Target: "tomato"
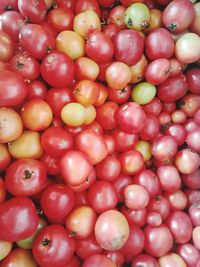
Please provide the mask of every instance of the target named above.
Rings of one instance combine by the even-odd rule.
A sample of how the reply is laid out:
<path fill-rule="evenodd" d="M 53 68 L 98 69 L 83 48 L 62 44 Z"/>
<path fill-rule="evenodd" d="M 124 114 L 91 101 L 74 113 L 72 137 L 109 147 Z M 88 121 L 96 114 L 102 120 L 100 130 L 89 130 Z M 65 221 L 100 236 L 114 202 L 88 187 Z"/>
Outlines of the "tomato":
<path fill-rule="evenodd" d="M 9 241 L 2 241 L 1 239 L 0 244 L 0 252 L 1 250 L 0 256 L 0 260 L 2 260 L 7 257 L 10 253 L 12 249 L 13 243 Z"/>
<path fill-rule="evenodd" d="M 178 33 L 182 32 L 187 29 L 190 25 L 194 17 L 195 12 L 194 9 L 193 4 L 190 2 L 192 1 L 182 0 L 175 0 L 169 4 L 164 10 L 163 15 L 163 22 L 167 29 L 168 29 L 172 32 Z"/>
<path fill-rule="evenodd" d="M 93 31 L 88 37 L 86 44 L 85 51 L 88 57 L 99 63 L 105 63 L 109 62 L 112 58 L 114 54 L 114 47 L 112 42 L 103 32 L 97 31 Z"/>
<path fill-rule="evenodd" d="M 75 74 L 77 79 L 80 80 L 90 80 L 95 81 L 99 73 L 99 67 L 97 63 L 91 59 L 90 59 L 86 57 L 82 57 L 78 59 L 77 59 L 75 63 Z"/>
<path fill-rule="evenodd" d="M 91 235 L 90 237 L 83 239 L 76 240 L 76 252 L 78 256 L 82 259 L 86 260 L 88 257 L 102 252 L 103 250 L 97 243 L 95 238 L 94 235 Z"/>
<path fill-rule="evenodd" d="M 57 32 L 61 32 L 65 30 L 72 30 L 73 26 L 74 14 L 71 9 L 67 8 L 59 7 L 55 9 L 52 9 L 48 14 L 48 20 L 49 22 Z"/>
<path fill-rule="evenodd" d="M 76 149 L 82 152 L 88 157 L 92 164 L 96 164 L 103 160 L 106 156 L 107 156 L 108 152 L 107 146 L 102 136 L 98 134 L 93 131 L 86 130 L 84 131 L 83 131 L 76 137 L 75 144 Z M 95 152 L 98 151 L 98 154 Z"/>
<path fill-rule="evenodd" d="M 4 108 L 0 108 L 0 123 L 1 127 L 0 128 L 0 143 L 7 143 L 12 141 L 18 138 L 21 134 L 23 130 L 23 126 L 22 121 L 19 115 L 14 109 L 10 108 L 6 108 L 2 107 Z"/>
<path fill-rule="evenodd" d="M 86 259 L 82 266 L 85 267 L 91 267 L 89 266 L 97 267 L 100 265 L 98 264 L 103 264 L 103 266 L 108 267 L 116 267 L 116 264 L 110 259 L 106 256 L 101 254 L 96 254 L 91 256 Z"/>
<path fill-rule="evenodd" d="M 28 198 L 22 197 L 15 197 L 11 199 L 6 201 L 0 205 L 0 227 L 1 225 L 0 232 L 0 236 L 1 240 L 10 241 L 16 241 L 27 238 L 31 235 L 36 231 L 39 219 L 37 215 L 35 206 L 32 200 Z M 26 214 L 26 216 L 23 215 Z"/>
<path fill-rule="evenodd" d="M 91 162 L 90 162 L 85 154 L 79 151 L 73 150 L 66 152 L 64 156 L 61 159 L 60 164 L 61 170 L 61 174 L 63 178 L 68 184 L 72 186 L 76 186 L 81 184 L 87 180 L 93 169 Z M 79 166 L 79 168 L 76 167 Z"/>
<path fill-rule="evenodd" d="M 38 132 L 32 131 L 23 131 L 23 133 L 15 140 L 9 143 L 8 148 L 9 152 L 11 156 L 17 159 L 29 158 L 36 159 L 40 158 L 43 152 L 43 151 L 40 140 L 40 135 Z"/>
<path fill-rule="evenodd" d="M 10 69 L 21 74 L 24 79 L 33 80 L 37 79 L 40 74 L 40 66 L 37 60 L 34 59 L 34 58 L 22 55 L 14 55 L 10 61 Z"/>
<path fill-rule="evenodd" d="M 114 102 L 110 101 L 107 101 L 102 105 L 97 108 L 97 121 L 101 126 L 103 129 L 107 130 L 111 130 L 115 128 L 116 126 L 116 122 L 114 116 L 115 113 L 118 108 L 118 104 Z"/>
<path fill-rule="evenodd" d="M 13 107 L 23 103 L 23 101 L 25 98 L 27 94 L 27 87 L 21 75 L 15 72 L 6 70 L 4 70 L 0 72 L 0 107 L 4 106 L 7 107 Z"/>
<path fill-rule="evenodd" d="M 98 217 L 98 218 L 95 225 L 95 235 L 97 242 L 103 249 L 111 251 L 115 251 L 118 250 L 123 247 L 126 242 L 127 242 L 129 235 L 129 226 L 127 221 L 125 217 L 119 212 L 115 210 L 109 210 L 104 212 Z M 111 229 L 109 226 L 111 226 L 112 225 Z"/>
<path fill-rule="evenodd" d="M 26 97 L 26 100 L 30 100 L 36 98 L 38 98 L 44 100 L 46 99 L 47 92 L 47 88 L 45 84 L 46 83 L 44 83 L 39 80 L 33 80 L 35 81 L 31 81 L 27 86 L 28 86 L 28 93 Z"/>
<path fill-rule="evenodd" d="M 75 127 L 80 126 L 84 124 L 86 120 L 86 108 L 81 104 L 75 102 L 71 102 L 63 107 L 61 111 L 61 118 L 62 120 L 66 125 Z"/>
<path fill-rule="evenodd" d="M 31 130 L 40 131 L 45 129 L 51 124 L 52 120 L 52 111 L 50 107 L 44 100 L 38 99 L 34 99 L 27 102 L 26 102 L 21 111 L 21 116 L 23 123 L 25 127 Z"/>
<path fill-rule="evenodd" d="M 53 37 L 45 28 L 38 24 L 26 24 L 22 29 L 20 33 L 19 38 L 20 43 L 25 50 L 34 58 L 39 60 L 43 59 L 45 55 L 51 51 L 55 46 L 55 41 Z"/>
<path fill-rule="evenodd" d="M 161 58 L 165 58 L 167 59 L 171 57 L 173 55 L 174 51 L 174 43 L 172 38 L 170 34 L 166 29 L 162 28 L 157 28 L 149 33 L 145 41 L 146 49 L 146 53 L 149 59 L 153 60 Z"/>
<path fill-rule="evenodd" d="M 74 240 L 67 235 L 67 231 L 66 230 L 63 226 L 54 224 L 56 225 L 50 225 L 43 228 L 37 237 L 33 244 L 33 248 L 32 252 L 35 259 L 38 264 L 43 266 L 47 265 L 50 267 L 56 266 L 60 267 L 65 265 L 72 257 L 75 250 L 75 245 Z"/>
<path fill-rule="evenodd" d="M 146 124 L 146 116 L 144 112 L 139 104 L 133 102 L 129 102 L 122 105 L 118 108 L 115 114 L 115 119 L 120 128 L 127 133 L 131 134 L 140 132 L 145 126 Z M 134 113 L 134 116 L 131 115 Z"/>
<path fill-rule="evenodd" d="M 44 20 L 46 13 L 46 5 L 44 0 L 37 1 L 31 0 L 18 0 L 18 7 L 20 12 L 24 17 L 28 17 L 31 22 L 34 23 L 38 23 Z"/>
<path fill-rule="evenodd" d="M 92 105 L 98 100 L 99 94 L 99 89 L 95 82 L 88 80 L 82 80 L 78 82 L 74 88 L 74 91 L 73 91 L 75 99 L 77 102 L 87 107 L 88 106 Z"/>
<path fill-rule="evenodd" d="M 110 183 L 106 181 L 98 181 L 96 182 L 90 186 L 90 188 L 88 192 L 88 202 L 89 204 L 93 209 L 96 213 L 100 214 L 105 211 L 115 208 L 118 202 L 118 197 L 115 189 L 113 185 Z"/>
<path fill-rule="evenodd" d="M 73 28 L 73 30 L 85 39 L 87 39 L 90 34 L 95 31 L 100 31 L 101 29 L 101 23 L 99 18 L 97 14 L 92 10 L 86 10 L 86 11 L 79 13 L 74 17 Z"/>
<path fill-rule="evenodd" d="M 125 63 L 130 66 L 136 64 L 141 58 L 143 54 L 144 50 L 144 40 L 138 32 L 133 30 L 124 30 L 117 33 L 114 38 L 115 52 L 115 58 L 117 61 L 121 61 Z"/>
<path fill-rule="evenodd" d="M 67 230 L 69 230 L 71 235 L 78 239 L 83 239 L 87 238 L 92 234 L 96 220 L 96 214 L 93 209 L 89 206 L 83 205 L 85 206 L 80 206 L 72 210 L 70 214 L 67 216 L 66 221 L 66 226 Z"/>
<path fill-rule="evenodd" d="M 41 67 L 41 74 L 45 81 L 52 86 L 57 87 L 67 87 L 71 85 L 74 78 L 74 64 L 72 60 L 68 56 L 63 53 L 56 51 L 57 52 L 53 52 L 46 56 L 42 62 Z"/>
<path fill-rule="evenodd" d="M 80 57 L 84 56 L 85 52 L 85 43 L 83 38 L 77 33 L 73 31 L 65 30 L 67 31 L 64 31 L 60 32 L 56 38 L 56 46 L 57 50 L 64 53 L 69 56 L 72 60 L 75 60 Z"/>
<path fill-rule="evenodd" d="M 105 74 L 106 80 L 106 81 L 110 87 L 117 90 L 121 90 L 126 87 L 131 80 L 131 70 L 128 65 L 124 63 L 119 61 L 116 61 L 107 67 Z"/>
<path fill-rule="evenodd" d="M 118 5 L 114 7 L 113 7 L 109 14 L 108 20 L 111 25 L 113 24 L 117 26 L 117 28 L 124 29 L 126 28 L 126 26 L 124 22 L 124 15 L 126 8 L 122 5 Z"/>
<path fill-rule="evenodd" d="M 42 193 L 42 194 L 40 202 L 41 207 L 45 215 L 51 220 L 58 223 L 63 222 L 63 221 L 70 212 L 72 209 L 74 205 L 74 196 L 73 192 L 70 188 L 65 185 L 61 184 L 55 184 L 48 186 Z"/>
<path fill-rule="evenodd" d="M 32 159 L 22 159 L 16 161 L 10 165 L 7 171 L 5 178 L 5 184 L 7 189 L 12 195 L 21 197 L 30 196 L 34 195 L 38 193 L 43 189 L 46 184 L 46 179 L 47 179 L 45 166 L 39 161 Z"/>
<path fill-rule="evenodd" d="M 2 0 L 0 4 L 0 13 L 4 13 L 2 12 L 12 10 L 16 10 L 18 9 L 17 4 L 17 0 Z"/>
<path fill-rule="evenodd" d="M 185 75 L 180 75 L 175 77 L 169 78 L 164 82 L 158 86 L 157 91 L 157 95 L 161 101 L 170 102 L 178 100 L 182 98 L 186 93 L 188 89 L 188 86 L 187 81 Z"/>

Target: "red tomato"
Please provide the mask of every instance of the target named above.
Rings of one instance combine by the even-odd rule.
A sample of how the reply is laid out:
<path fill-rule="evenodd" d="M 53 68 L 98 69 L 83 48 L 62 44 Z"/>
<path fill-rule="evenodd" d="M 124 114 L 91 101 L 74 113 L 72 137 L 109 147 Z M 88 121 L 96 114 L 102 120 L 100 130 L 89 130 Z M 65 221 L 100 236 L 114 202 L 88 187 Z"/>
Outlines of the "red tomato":
<path fill-rule="evenodd" d="M 51 225 L 44 227 L 38 235 L 33 245 L 33 255 L 37 262 L 40 266 L 59 267 L 63 267 L 72 257 L 75 250 L 75 244 L 73 239 L 69 237 L 69 235 L 64 227 L 60 225 Z"/>
<path fill-rule="evenodd" d="M 39 220 L 34 203 L 31 199 L 23 197 L 15 197 L 11 199 L 6 201 L 0 205 L 0 238 L 1 240 L 10 241 L 16 241 L 24 239 L 32 235 L 33 235 L 37 228 Z"/>
<path fill-rule="evenodd" d="M 45 165 L 43 165 L 40 161 L 32 159 L 22 159 L 16 161 L 10 165 L 7 171 L 5 178 L 5 184 L 7 189 L 12 195 L 21 197 L 34 195 L 38 193 L 43 189 L 46 184 L 47 177 L 46 174 L 46 170 Z"/>
<path fill-rule="evenodd" d="M 24 100 L 27 94 L 27 87 L 23 79 L 20 74 L 18 74 L 15 72 L 4 70 L 5 71 L 0 71 L 0 107 L 11 107 L 16 106 L 23 103 Z"/>
<path fill-rule="evenodd" d="M 20 11 L 20 12 L 24 17 L 28 17 L 29 20 L 33 23 L 38 23 L 44 20 L 46 13 L 46 5 L 44 0 L 37 1 L 33 0 L 18 0 L 18 7 Z"/>

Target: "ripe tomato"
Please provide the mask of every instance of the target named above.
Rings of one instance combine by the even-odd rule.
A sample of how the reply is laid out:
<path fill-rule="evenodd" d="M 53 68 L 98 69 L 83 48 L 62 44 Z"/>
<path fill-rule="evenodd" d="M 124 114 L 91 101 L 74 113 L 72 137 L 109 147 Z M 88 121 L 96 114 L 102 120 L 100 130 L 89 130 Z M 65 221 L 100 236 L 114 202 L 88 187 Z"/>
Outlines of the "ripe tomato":
<path fill-rule="evenodd" d="M 1 240 L 10 241 L 16 241 L 24 239 L 32 235 L 36 231 L 39 219 L 36 210 L 35 206 L 32 200 L 28 198 L 22 197 L 15 197 L 11 199 L 4 202 L 4 203 L 0 204 L 0 238 Z"/>
<path fill-rule="evenodd" d="M 43 165 L 40 161 L 32 159 L 22 159 L 16 161 L 10 165 L 7 171 L 5 178 L 5 184 L 7 189 L 12 195 L 17 196 L 23 197 L 28 196 L 32 196 L 40 192 L 45 187 L 47 179 L 45 165 Z"/>

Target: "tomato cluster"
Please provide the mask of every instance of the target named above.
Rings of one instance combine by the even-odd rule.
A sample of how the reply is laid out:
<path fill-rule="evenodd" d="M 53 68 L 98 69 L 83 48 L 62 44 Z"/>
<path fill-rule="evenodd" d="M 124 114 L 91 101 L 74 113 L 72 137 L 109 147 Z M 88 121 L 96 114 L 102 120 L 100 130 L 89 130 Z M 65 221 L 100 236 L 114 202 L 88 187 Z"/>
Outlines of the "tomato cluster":
<path fill-rule="evenodd" d="M 126 267 L 200 267 L 200 84 L 200 2 L 192 0 L 0 0 L 0 267 Z"/>

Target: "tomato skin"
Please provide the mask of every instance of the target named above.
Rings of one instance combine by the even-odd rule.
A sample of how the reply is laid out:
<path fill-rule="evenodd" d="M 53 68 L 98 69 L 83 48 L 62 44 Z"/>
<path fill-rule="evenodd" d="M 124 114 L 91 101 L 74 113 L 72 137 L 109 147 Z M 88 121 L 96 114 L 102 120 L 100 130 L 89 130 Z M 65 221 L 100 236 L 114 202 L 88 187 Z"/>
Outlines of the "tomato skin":
<path fill-rule="evenodd" d="M 139 132 L 145 127 L 147 118 L 146 117 L 146 116 L 140 105 L 134 102 L 129 102 L 120 106 L 117 110 L 115 114 L 115 119 L 118 125 L 121 129 L 123 131 L 130 134 L 137 133 Z M 132 114 L 135 114 L 135 116 L 132 116 Z"/>
<path fill-rule="evenodd" d="M 75 244 L 73 239 L 69 237 L 67 232 L 65 228 L 63 226 L 54 224 L 56 225 L 50 225 L 43 228 L 37 237 L 33 244 L 33 255 L 37 262 L 40 266 L 59 267 L 65 266 L 67 263 L 72 257 L 75 250 Z"/>
<path fill-rule="evenodd" d="M 157 28 L 149 33 L 145 41 L 146 49 L 146 53 L 149 59 L 153 60 L 161 58 L 165 58 L 167 59 L 171 57 L 173 55 L 174 51 L 174 43 L 172 38 L 170 34 L 166 29 L 162 28 Z"/>
<path fill-rule="evenodd" d="M 40 204 L 43 211 L 46 216 L 51 220 L 58 223 L 62 223 L 66 216 L 67 216 L 74 206 L 74 195 L 72 190 L 67 186 L 63 184 L 55 184 L 48 186 L 43 192 L 40 200 Z"/>
<path fill-rule="evenodd" d="M 10 61 L 10 69 L 21 74 L 24 79 L 33 80 L 37 79 L 40 74 L 40 66 L 37 60 L 36 60 L 32 57 L 31 57 L 24 55 L 14 55 Z"/>
<path fill-rule="evenodd" d="M 137 31 L 131 30 L 122 30 L 116 34 L 114 38 L 115 54 L 115 58 L 117 61 L 121 61 L 125 63 L 130 66 L 136 64 L 141 58 L 144 51 L 144 39 Z"/>
<path fill-rule="evenodd" d="M 37 263 L 36 263 L 30 250 L 20 248 L 16 248 L 12 250 L 6 258 L 2 261 L 1 266 L 2 267 L 7 267 L 11 266 L 16 267 L 18 266 L 23 267 L 29 266 L 30 267 L 38 267 Z"/>
<path fill-rule="evenodd" d="M 107 155 L 108 153 L 108 149 L 106 144 L 102 136 L 98 134 L 93 131 L 88 130 L 84 130 L 76 137 L 75 144 L 76 149 L 77 149 L 85 154 L 90 160 L 92 164 L 96 164 L 103 160 Z M 98 154 L 97 152 L 98 150 Z"/>
<path fill-rule="evenodd" d="M 59 158 L 55 158 L 51 157 L 46 153 L 44 152 L 41 158 L 40 159 L 40 160 L 45 166 L 48 174 L 53 175 L 58 175 L 60 173 L 59 164 Z"/>
<path fill-rule="evenodd" d="M 67 104 L 71 102 L 74 102 L 74 98 L 73 93 L 70 89 L 66 88 L 51 88 L 47 93 L 46 100 L 47 102 L 50 106 L 52 110 L 55 117 L 57 118 L 61 118 L 61 111 L 63 107 Z"/>
<path fill-rule="evenodd" d="M 65 54 L 61 52 L 55 51 L 46 56 L 42 62 L 41 67 L 41 74 L 45 81 L 49 84 L 54 87 L 66 87 L 71 85 L 74 78 L 74 64 L 72 60 Z"/>
<path fill-rule="evenodd" d="M 44 131 L 41 137 L 41 143 L 43 148 L 51 157 L 58 158 L 64 155 L 64 153 L 68 151 L 69 150 L 73 149 L 73 139 L 71 135 L 68 132 L 61 128 L 57 127 L 51 127 L 53 128 L 48 128 L 48 129 Z"/>
<path fill-rule="evenodd" d="M 0 144 L 0 171 L 1 171 L 7 168 L 9 165 L 11 161 L 11 157 L 8 151 L 6 144 Z"/>
<path fill-rule="evenodd" d="M 6 11 L 13 10 L 17 11 L 15 10 L 18 10 L 18 8 L 17 4 L 18 0 L 2 0 L 0 3 L 0 14 L 4 13 Z"/>
<path fill-rule="evenodd" d="M 45 28 L 38 24 L 28 24 L 23 27 L 20 33 L 19 38 L 20 43 L 25 50 L 33 57 L 39 60 L 43 59 L 45 55 L 55 47 L 55 40 L 53 37 Z"/>
<path fill-rule="evenodd" d="M 76 85 L 73 92 L 74 94 L 74 96 L 77 102 L 87 107 L 88 106 L 93 105 L 98 99 L 100 92 L 99 93 L 99 88 L 95 82 L 88 80 L 80 80 Z"/>
<path fill-rule="evenodd" d="M 19 35 L 19 33 L 21 29 L 25 24 L 24 20 L 26 19 L 18 12 L 16 11 L 6 11 L 8 12 L 4 12 L 1 16 L 1 26 L 2 30 L 10 36 L 14 41 L 18 41 Z"/>
<path fill-rule="evenodd" d="M 51 125 L 53 115 L 50 107 L 44 100 L 38 99 L 33 99 L 25 103 L 21 111 L 21 116 L 24 126 L 29 129 L 35 131 L 40 131 L 45 129 Z"/>
<path fill-rule="evenodd" d="M 20 11 L 20 12 L 24 17 L 28 17 L 32 23 L 38 23 L 44 20 L 46 13 L 46 5 L 44 0 L 37 1 L 31 0 L 18 0 L 18 7 Z"/>
<path fill-rule="evenodd" d="M 59 8 L 53 9 L 51 10 L 48 15 L 48 20 L 57 32 L 60 32 L 66 30 L 72 30 L 73 28 L 74 13 L 73 13 L 71 9 L 67 8 L 57 7 Z"/>
<path fill-rule="evenodd" d="M 99 63 L 104 63 L 108 62 L 112 59 L 114 52 L 114 47 L 112 42 L 104 33 L 99 31 L 94 31 L 96 32 L 92 32 L 89 36 L 86 44 L 85 51 L 88 57 Z"/>
<path fill-rule="evenodd" d="M 96 0 L 87 0 L 81 1 L 83 0 L 79 0 L 75 1 L 75 13 L 77 14 L 87 10 L 92 10 L 96 12 L 99 17 L 100 17 L 101 13 L 101 12 L 98 1 Z"/>
<path fill-rule="evenodd" d="M 91 173 L 93 169 L 91 162 L 90 162 L 85 154 L 79 151 L 73 150 L 66 152 L 64 156 L 61 159 L 60 164 L 61 174 L 64 180 L 71 186 L 77 186 L 81 184 L 86 181 L 88 177 Z M 79 168 L 76 167 L 79 166 Z"/>
<path fill-rule="evenodd" d="M 35 81 L 31 81 L 28 85 L 28 93 L 26 99 L 26 100 L 30 100 L 36 98 L 38 98 L 44 100 L 46 99 L 47 92 L 47 88 L 45 84 L 46 83 L 44 83 L 39 80 L 33 80 Z"/>
<path fill-rule="evenodd" d="M 10 36 L 6 33 L 4 31 L 0 30 L 0 60 L 4 62 L 8 62 L 13 55 L 14 53 L 14 43 Z"/>
<path fill-rule="evenodd" d="M 165 102 L 172 102 L 181 99 L 186 93 L 188 89 L 188 84 L 185 75 L 180 75 L 175 77 L 169 78 L 167 80 L 157 87 L 157 95 L 159 98 L 161 100 Z"/>
<path fill-rule="evenodd" d="M 11 199 L 6 201 L 0 205 L 0 238 L 1 240 L 10 241 L 16 241 L 24 239 L 34 234 L 35 230 L 36 231 L 39 220 L 34 203 L 31 199 L 24 197 L 15 197 Z"/>
<path fill-rule="evenodd" d="M 46 184 L 47 178 L 46 173 L 46 169 L 45 167 L 40 161 L 32 159 L 22 159 L 16 161 L 10 165 L 7 171 L 5 178 L 5 184 L 7 189 L 12 195 L 21 197 L 30 196 L 34 195 L 38 193 L 43 189 Z"/>
<path fill-rule="evenodd" d="M 11 71 L 5 70 L 4 71 L 0 71 L 0 107 L 6 106 L 7 107 L 13 107 L 22 103 L 25 98 L 27 94 L 27 87 L 21 75 Z"/>

